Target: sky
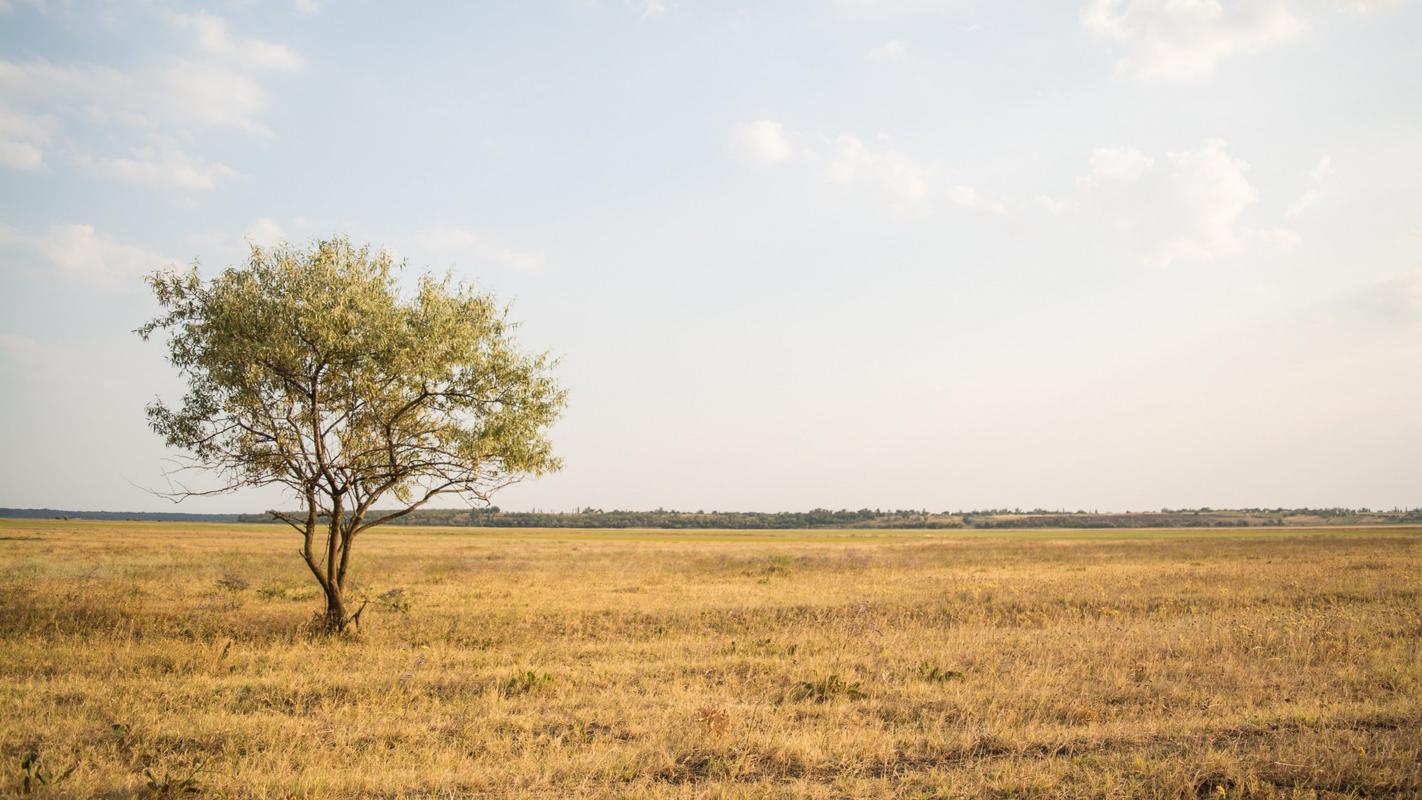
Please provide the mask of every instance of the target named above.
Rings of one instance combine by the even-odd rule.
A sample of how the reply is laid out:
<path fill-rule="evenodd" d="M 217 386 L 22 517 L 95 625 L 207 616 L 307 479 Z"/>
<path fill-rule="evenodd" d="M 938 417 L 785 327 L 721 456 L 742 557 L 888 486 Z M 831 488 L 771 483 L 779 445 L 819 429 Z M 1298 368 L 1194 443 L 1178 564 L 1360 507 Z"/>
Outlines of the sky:
<path fill-rule="evenodd" d="M 158 312 L 141 276 L 166 265 L 197 263 L 206 274 L 242 262 L 248 246 L 345 234 L 406 259 L 406 276 L 451 272 L 510 302 L 521 343 L 556 355 L 570 405 L 551 434 L 565 469 L 494 497 L 504 509 L 1077 508 L 1127 510 L 1179 507 L 1422 506 L 1422 3 L 1324 0 L 1086 0 L 1082 2 L 579 0 L 392 5 L 371 0 L 242 0 L 203 4 L 0 0 L 0 468 L 0 507 L 247 512 L 284 504 L 270 489 L 171 503 L 159 497 L 168 452 L 145 424 L 144 404 L 184 389 L 159 345 L 131 332 Z"/>

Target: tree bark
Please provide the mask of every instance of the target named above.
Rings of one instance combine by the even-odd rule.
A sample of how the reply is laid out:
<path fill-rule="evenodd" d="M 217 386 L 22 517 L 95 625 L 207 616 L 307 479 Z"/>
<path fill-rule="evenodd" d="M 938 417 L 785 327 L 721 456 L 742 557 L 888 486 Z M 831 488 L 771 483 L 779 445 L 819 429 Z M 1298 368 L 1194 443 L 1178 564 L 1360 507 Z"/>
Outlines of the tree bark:
<path fill-rule="evenodd" d="M 327 601 L 324 623 L 327 632 L 340 633 L 344 631 L 348 622 L 343 594 L 344 584 L 337 572 L 338 552 L 340 548 L 344 509 L 344 497 L 340 492 L 334 492 L 331 496 L 331 518 L 327 529 L 325 576 L 324 585 Z"/>
<path fill-rule="evenodd" d="M 343 633 L 349 621 L 342 589 L 335 581 L 329 581 L 325 587 L 326 601 L 326 609 L 323 618 L 323 629 L 329 633 Z"/>

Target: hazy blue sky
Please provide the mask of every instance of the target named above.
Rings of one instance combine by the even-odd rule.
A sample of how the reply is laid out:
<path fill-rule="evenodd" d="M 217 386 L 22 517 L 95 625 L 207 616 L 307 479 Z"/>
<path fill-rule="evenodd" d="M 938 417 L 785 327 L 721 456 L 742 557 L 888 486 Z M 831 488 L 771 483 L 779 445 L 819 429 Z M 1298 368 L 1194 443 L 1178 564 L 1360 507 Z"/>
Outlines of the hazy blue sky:
<path fill-rule="evenodd" d="M 511 301 L 527 344 L 559 353 L 571 406 L 553 434 L 568 467 L 558 476 L 512 488 L 497 499 L 506 508 L 1080 507 L 1422 505 L 1422 3 L 1319 0 L 1022 2 L 594 0 L 428 4 L 320 1 L 189 4 L 0 1 L 0 506 L 171 510 L 133 484 L 159 487 L 164 449 L 144 425 L 143 404 L 182 391 L 160 348 L 129 333 L 156 312 L 139 276 L 165 263 L 235 264 L 251 242 L 344 233 L 388 247 L 418 269 L 455 270 Z M 281 502 L 258 492 L 185 503 L 178 511 L 251 510 Z"/>

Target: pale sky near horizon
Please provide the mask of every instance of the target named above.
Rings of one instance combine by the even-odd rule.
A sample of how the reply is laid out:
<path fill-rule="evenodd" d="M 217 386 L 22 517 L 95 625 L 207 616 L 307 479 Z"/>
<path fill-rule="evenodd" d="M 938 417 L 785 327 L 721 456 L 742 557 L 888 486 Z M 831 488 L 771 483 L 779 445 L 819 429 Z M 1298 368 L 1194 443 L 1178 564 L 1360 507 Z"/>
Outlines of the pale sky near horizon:
<path fill-rule="evenodd" d="M 495 502 L 509 509 L 636 508 L 718 509 L 1251 506 L 1419 506 L 1422 494 L 1422 2 L 1123 0 L 1048 2 L 584 0 L 399 5 L 315 0 L 198 4 L 0 1 L 0 506 L 212 512 L 259 510 L 282 502 L 268 491 L 168 504 L 137 487 L 160 487 L 164 450 L 143 420 L 145 402 L 182 393 L 160 347 L 130 333 L 157 310 L 139 278 L 160 265 L 198 260 L 207 271 L 239 262 L 246 244 L 345 233 L 408 258 L 410 271 L 450 269 L 512 302 L 525 344 L 557 353 L 570 407 L 553 434 L 565 471 L 506 490 Z"/>

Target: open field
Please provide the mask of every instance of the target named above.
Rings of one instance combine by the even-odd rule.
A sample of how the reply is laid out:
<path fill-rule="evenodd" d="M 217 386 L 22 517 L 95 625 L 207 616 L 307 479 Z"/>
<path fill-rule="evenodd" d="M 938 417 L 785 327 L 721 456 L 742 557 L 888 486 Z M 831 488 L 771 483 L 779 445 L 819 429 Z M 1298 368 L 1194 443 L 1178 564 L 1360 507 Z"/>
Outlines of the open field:
<path fill-rule="evenodd" d="M 46 769 L 74 772 L 45 790 L 52 796 L 126 797 L 179 791 L 186 776 L 206 795 L 250 797 L 1422 797 L 1422 528 L 891 532 L 394 529 L 368 533 L 356 551 L 355 581 L 372 598 L 403 587 L 366 610 L 362 634 L 350 640 L 311 639 L 303 630 L 320 601 L 288 530 L 265 526 L 0 520 L 0 791 L 19 792 L 25 755 L 37 750 Z"/>

